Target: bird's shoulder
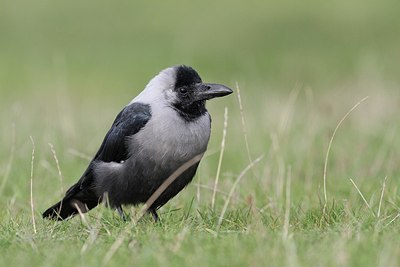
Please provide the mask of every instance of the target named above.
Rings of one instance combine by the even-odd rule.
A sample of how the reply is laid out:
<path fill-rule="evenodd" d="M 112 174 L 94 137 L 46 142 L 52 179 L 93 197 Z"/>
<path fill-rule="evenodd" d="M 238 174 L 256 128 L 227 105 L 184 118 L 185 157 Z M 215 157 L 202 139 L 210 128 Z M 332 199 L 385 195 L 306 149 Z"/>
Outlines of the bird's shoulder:
<path fill-rule="evenodd" d="M 129 128 L 130 131 L 135 131 L 135 129 L 143 127 L 143 124 L 147 123 L 151 116 L 151 110 L 150 105 L 138 102 L 134 103 L 131 103 L 123 109 L 121 111 L 117 116 L 114 121 L 111 129 L 120 127 L 123 128 Z"/>
<path fill-rule="evenodd" d="M 104 139 L 102 144 L 99 150 L 94 159 L 99 160 L 106 162 L 112 162 L 110 161 L 118 162 L 125 160 L 128 155 L 126 146 L 125 141 L 126 137 L 136 134 L 140 129 L 144 127 L 151 117 L 151 110 L 150 105 L 142 103 L 132 103 L 127 106 L 118 114 L 111 127 Z"/>
<path fill-rule="evenodd" d="M 111 127 L 107 133 L 99 149 L 80 180 L 81 187 L 84 187 L 92 182 L 93 167 L 96 162 L 118 162 L 124 161 L 130 156 L 126 142 L 127 137 L 134 135 L 144 127 L 150 119 L 152 115 L 150 105 L 137 102 L 131 103 L 119 112 L 114 121 Z"/>

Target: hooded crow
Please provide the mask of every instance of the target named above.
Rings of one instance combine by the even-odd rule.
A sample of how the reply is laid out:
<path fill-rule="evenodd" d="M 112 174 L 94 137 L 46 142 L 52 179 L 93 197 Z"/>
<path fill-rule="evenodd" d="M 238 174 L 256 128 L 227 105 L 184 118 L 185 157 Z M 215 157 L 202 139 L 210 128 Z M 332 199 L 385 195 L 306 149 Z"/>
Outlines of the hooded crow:
<path fill-rule="evenodd" d="M 221 84 L 203 83 L 197 72 L 191 67 L 181 65 L 164 69 L 148 83 L 144 90 L 127 105 L 117 116 L 105 137 L 98 151 L 77 183 L 68 189 L 63 199 L 43 212 L 43 217 L 58 220 L 64 220 L 80 212 L 84 213 L 96 207 L 101 201 L 105 201 L 112 208 L 117 210 L 119 214 L 123 217 L 122 205 L 135 205 L 146 202 L 165 180 L 181 166 L 196 156 L 205 152 L 209 141 L 211 126 L 211 118 L 205 106 L 206 100 L 231 94 L 232 90 Z M 159 196 L 148 209 L 157 222 L 158 216 L 156 211 L 182 190 L 192 179 L 200 162 L 196 162 L 177 177 Z"/>

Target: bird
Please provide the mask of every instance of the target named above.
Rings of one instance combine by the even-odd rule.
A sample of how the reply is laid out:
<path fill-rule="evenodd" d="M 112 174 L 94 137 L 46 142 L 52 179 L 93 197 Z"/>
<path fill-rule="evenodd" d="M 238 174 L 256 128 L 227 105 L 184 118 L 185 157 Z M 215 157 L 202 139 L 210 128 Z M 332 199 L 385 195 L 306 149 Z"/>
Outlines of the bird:
<path fill-rule="evenodd" d="M 121 217 L 125 218 L 122 206 L 129 205 L 138 205 L 146 202 L 152 195 L 178 168 L 198 155 L 202 156 L 207 148 L 210 137 L 211 127 L 211 117 L 206 108 L 206 101 L 215 98 L 230 95 L 234 91 L 225 85 L 214 83 L 204 83 L 196 70 L 189 66 L 183 65 L 177 65 L 165 69 L 159 72 L 132 101 L 119 112 L 101 144 L 99 149 L 78 181 L 67 190 L 62 200 L 58 202 L 42 213 L 43 218 L 62 221 L 70 218 L 77 214 L 87 212 L 106 200 L 107 206 L 117 211 Z M 200 161 L 198 161 L 181 173 L 158 197 L 147 210 L 153 217 L 156 222 L 160 219 L 156 211 L 174 197 L 192 181 Z"/>

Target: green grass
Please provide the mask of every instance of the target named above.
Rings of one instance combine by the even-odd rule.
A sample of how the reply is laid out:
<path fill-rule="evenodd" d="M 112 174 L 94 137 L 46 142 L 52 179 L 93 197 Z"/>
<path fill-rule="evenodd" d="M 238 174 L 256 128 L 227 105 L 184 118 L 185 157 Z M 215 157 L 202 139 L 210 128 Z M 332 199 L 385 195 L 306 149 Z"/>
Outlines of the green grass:
<path fill-rule="evenodd" d="M 168 4 L 94 1 L 51 2 L 45 1 L 23 3 L 1 0 L 0 5 L 0 192 L 0 266 L 120 266 L 125 265 L 160 266 L 396 266 L 400 264 L 399 230 L 400 226 L 399 167 L 400 157 L 399 122 L 400 104 L 399 77 L 400 33 L 397 1 L 338 1 L 328 4 L 317 1 L 246 2 L 208 1 L 197 4 L 172 2 Z M 205 81 L 223 83 L 235 88 L 239 82 L 245 126 L 242 122 L 237 90 L 231 96 L 207 103 L 213 118 L 212 134 L 208 150 L 192 183 L 160 211 L 161 223 L 154 223 L 148 215 L 136 222 L 140 208 L 125 207 L 133 221 L 122 222 L 114 212 L 102 207 L 93 210 L 82 220 L 78 217 L 63 223 L 41 220 L 40 213 L 60 198 L 68 187 L 80 177 L 118 111 L 143 88 L 149 79 L 164 67 L 183 63 L 196 67 Z M 327 167 L 327 204 L 324 211 L 323 171 L 328 144 L 336 126 L 346 113 L 365 96 L 370 96 L 343 121 L 333 140 Z M 215 207 L 211 206 L 224 123 L 224 107 L 228 108 L 228 126 Z M 31 211 L 30 190 L 32 146 L 30 135 L 35 143 L 35 156 L 33 164 L 33 204 L 36 230 L 35 234 Z M 258 156 L 264 156 L 240 180 L 237 187 L 233 187 L 241 172 Z M 62 174 L 61 180 L 49 143 L 54 146 Z M 369 205 L 364 201 L 349 179 L 354 181 Z M 232 189 L 233 194 L 224 213 L 224 206 Z M 387 178 L 382 200 L 381 196 L 385 176 Z"/>

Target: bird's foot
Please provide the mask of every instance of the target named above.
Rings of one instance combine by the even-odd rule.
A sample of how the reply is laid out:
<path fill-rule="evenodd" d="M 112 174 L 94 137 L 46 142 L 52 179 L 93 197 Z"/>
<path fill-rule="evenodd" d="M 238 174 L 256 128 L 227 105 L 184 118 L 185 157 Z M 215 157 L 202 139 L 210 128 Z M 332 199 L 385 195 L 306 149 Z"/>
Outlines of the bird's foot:
<path fill-rule="evenodd" d="M 159 222 L 159 217 L 155 209 L 152 209 L 148 211 L 151 213 L 151 214 L 153 218 L 156 223 Z"/>
<path fill-rule="evenodd" d="M 126 215 L 125 214 L 121 206 L 118 206 L 116 209 L 119 215 L 123 221 L 127 221 Z"/>

